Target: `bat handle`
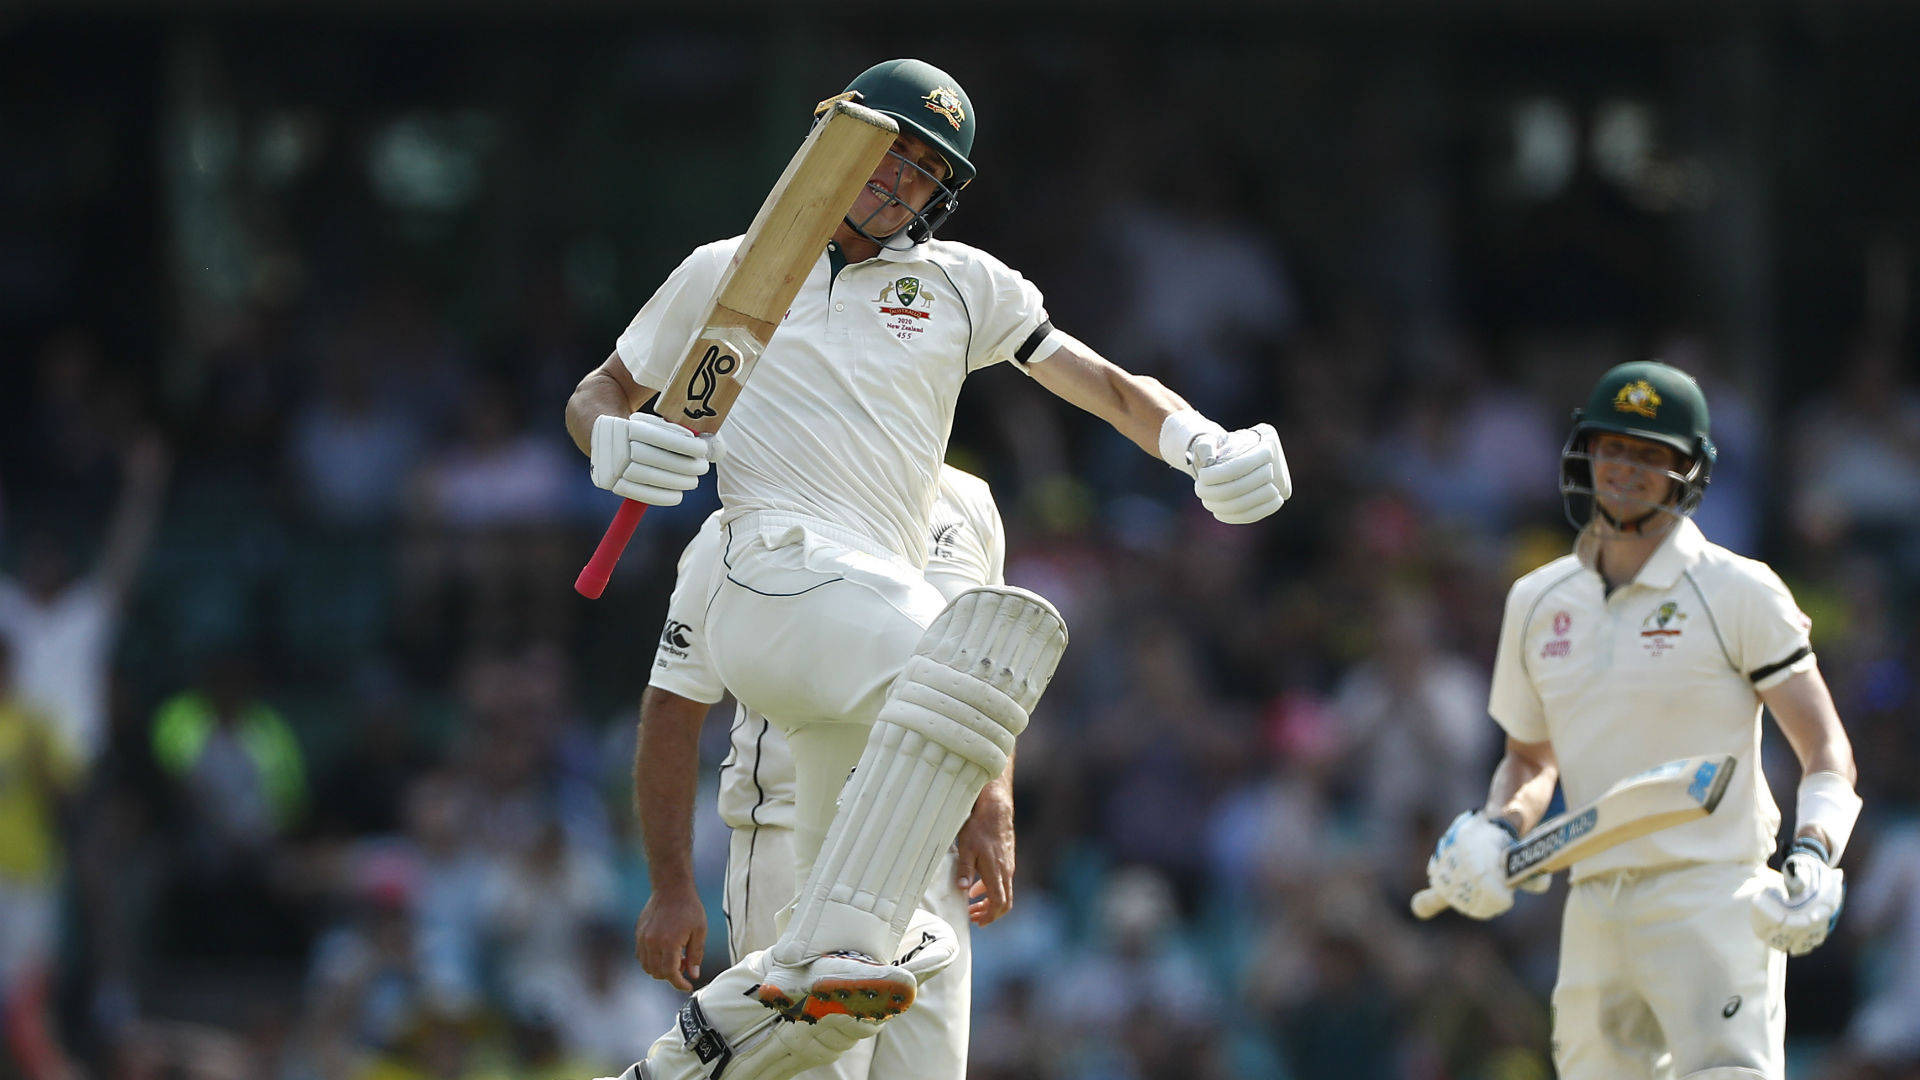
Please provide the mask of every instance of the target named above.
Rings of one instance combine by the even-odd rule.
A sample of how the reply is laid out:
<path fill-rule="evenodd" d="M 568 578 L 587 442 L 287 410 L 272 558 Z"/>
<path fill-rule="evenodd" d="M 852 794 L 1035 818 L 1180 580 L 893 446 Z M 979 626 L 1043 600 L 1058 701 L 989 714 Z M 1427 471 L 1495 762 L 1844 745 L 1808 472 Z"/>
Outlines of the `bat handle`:
<path fill-rule="evenodd" d="M 588 599 L 596 599 L 601 596 L 617 563 L 646 510 L 646 504 L 633 500 L 624 500 L 591 557 L 576 579 L 574 586 L 577 592 Z"/>
<path fill-rule="evenodd" d="M 1421 890 L 1413 897 L 1410 905 L 1414 915 L 1421 920 L 1429 920 L 1450 906 L 1439 890 L 1429 887 Z"/>

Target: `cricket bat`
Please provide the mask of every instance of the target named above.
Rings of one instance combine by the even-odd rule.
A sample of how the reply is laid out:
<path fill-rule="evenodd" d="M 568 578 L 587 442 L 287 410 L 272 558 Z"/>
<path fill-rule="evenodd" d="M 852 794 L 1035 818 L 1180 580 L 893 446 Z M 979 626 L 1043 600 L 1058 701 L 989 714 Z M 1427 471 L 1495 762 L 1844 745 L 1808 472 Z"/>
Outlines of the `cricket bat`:
<path fill-rule="evenodd" d="M 704 435 L 720 428 L 755 365 L 833 233 L 899 133 L 895 121 L 849 100 L 833 100 L 785 169 L 757 213 L 723 275 L 703 329 L 655 404 L 657 414 Z M 574 585 L 587 598 L 599 598 L 646 505 L 625 500 Z"/>
<path fill-rule="evenodd" d="M 1735 769 L 1735 759 L 1730 756 L 1679 758 L 1619 781 L 1589 804 L 1541 823 L 1506 849 L 1506 883 L 1513 888 L 1537 876 L 1550 874 L 1618 845 L 1682 823 L 1706 817 L 1718 806 Z M 1437 890 L 1427 887 L 1413 897 L 1411 908 L 1418 919 L 1430 919 L 1449 906 Z"/>

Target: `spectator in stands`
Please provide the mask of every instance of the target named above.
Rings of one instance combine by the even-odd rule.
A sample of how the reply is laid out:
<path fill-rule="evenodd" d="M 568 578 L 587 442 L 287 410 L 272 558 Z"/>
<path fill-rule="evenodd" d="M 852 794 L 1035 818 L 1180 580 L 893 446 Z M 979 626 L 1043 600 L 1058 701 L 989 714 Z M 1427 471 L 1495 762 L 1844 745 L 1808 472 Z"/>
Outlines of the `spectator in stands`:
<path fill-rule="evenodd" d="M 165 701 L 156 712 L 152 732 L 155 759 L 187 794 L 195 836 L 208 863 L 219 867 L 234 857 L 260 853 L 289 830 L 304 813 L 307 796 L 304 757 L 296 736 L 277 710 L 256 694 L 251 663 L 235 655 L 216 661 L 202 689 L 189 689 Z"/>
<path fill-rule="evenodd" d="M 76 569 L 71 543 L 52 529 L 29 525 L 23 530 L 18 577 L 0 576 L 0 634 L 13 646 L 18 691 L 45 709 L 83 766 L 90 766 L 104 749 L 108 734 L 107 710 L 114 648 L 123 609 L 147 551 L 160 511 L 170 459 L 164 443 L 151 431 L 135 436 L 122 462 L 120 492 L 98 560 L 90 569 Z"/>
<path fill-rule="evenodd" d="M 57 900 L 64 859 L 56 820 L 76 773 L 75 759 L 50 720 L 20 695 L 13 682 L 11 649 L 5 638 L 0 638 L 0 1034 L 13 1063 L 28 1080 L 64 1080 L 74 1073 L 52 1021 L 49 996 L 51 968 L 57 949 Z"/>

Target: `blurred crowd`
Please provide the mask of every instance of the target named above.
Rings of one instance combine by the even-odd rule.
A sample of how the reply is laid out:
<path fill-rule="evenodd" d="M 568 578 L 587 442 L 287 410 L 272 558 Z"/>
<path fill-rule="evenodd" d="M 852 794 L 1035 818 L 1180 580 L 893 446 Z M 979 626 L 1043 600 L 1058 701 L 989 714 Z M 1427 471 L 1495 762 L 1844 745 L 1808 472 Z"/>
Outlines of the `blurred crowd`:
<path fill-rule="evenodd" d="M 1009 529 L 1007 576 L 1059 605 L 1074 641 L 1020 748 L 1015 911 L 976 937 L 973 1075 L 994 1080 L 1528 1080 L 1544 1078 L 1560 889 L 1488 924 L 1414 923 L 1406 908 L 1439 827 L 1481 798 L 1501 741 L 1484 703 L 1505 587 L 1570 544 L 1554 482 L 1569 409 L 1606 366 L 1654 354 L 1701 377 L 1722 455 L 1699 519 L 1709 538 L 1772 562 L 1796 592 L 1859 758 L 1866 813 L 1847 856 L 1851 898 L 1832 942 L 1790 968 L 1789 1031 L 1794 1074 L 1840 1080 L 1920 1078 L 1920 384 L 1905 321 L 1881 305 L 1833 334 L 1816 393 L 1759 382 L 1723 334 L 1597 315 L 1494 330 L 1425 281 L 1315 276 L 1270 233 L 1229 224 L 1259 218 L 1256 183 L 1103 169 L 1104 190 L 1068 205 L 1045 184 L 962 208 L 950 231 L 1028 270 L 1063 326 L 1132 368 L 1158 375 L 1228 425 L 1271 419 L 1283 437 L 1299 492 L 1267 525 L 1221 527 L 1199 510 L 1181 477 L 1001 368 L 969 384 L 949 460 L 991 480 Z M 645 978 L 629 951 L 647 880 L 628 804 L 634 721 L 679 548 L 713 504 L 711 492 L 649 517 L 605 599 L 589 605 L 567 587 L 611 509 L 559 422 L 571 384 L 606 355 L 621 326 L 544 274 L 503 333 L 475 341 L 461 312 L 394 277 L 352 290 L 313 252 L 314 281 L 188 319 L 184 386 L 159 403 L 101 325 L 78 319 L 34 337 L 0 416 L 0 1075 L 33 1080 L 555 1080 L 617 1073 L 668 1025 L 679 995 Z M 717 898 L 726 840 L 710 807 L 731 706 L 709 722 L 695 865 L 714 896 L 710 958 L 725 952 Z M 1767 773 L 1789 815 L 1798 766 L 1770 735 Z M 1405 195 L 1389 147 L 1368 181 Z M 1046 218 L 1076 242 L 1054 246 L 1028 227 Z"/>

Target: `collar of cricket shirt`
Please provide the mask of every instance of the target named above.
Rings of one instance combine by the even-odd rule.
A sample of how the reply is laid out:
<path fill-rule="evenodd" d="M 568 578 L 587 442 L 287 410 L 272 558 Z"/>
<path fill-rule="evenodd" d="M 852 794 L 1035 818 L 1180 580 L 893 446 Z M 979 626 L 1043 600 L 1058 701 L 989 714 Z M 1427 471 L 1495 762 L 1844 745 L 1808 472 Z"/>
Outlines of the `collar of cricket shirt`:
<path fill-rule="evenodd" d="M 1677 520 L 1630 584 L 1665 590 L 1677 584 L 1684 572 L 1696 562 L 1704 551 L 1706 543 L 1704 535 L 1690 516 Z M 1588 570 L 1596 570 L 1598 539 L 1589 528 L 1576 537 L 1574 554 Z"/>
<path fill-rule="evenodd" d="M 1660 589 L 1668 589 L 1677 584 L 1684 572 L 1696 562 L 1704 551 L 1706 543 L 1703 533 L 1690 516 L 1679 521 L 1636 576 L 1636 582 Z"/>
<path fill-rule="evenodd" d="M 907 229 L 903 227 L 892 235 L 887 240 L 880 248 L 877 257 L 887 261 L 904 261 L 921 257 L 918 249 L 923 245 L 913 241 L 907 234 Z"/>

